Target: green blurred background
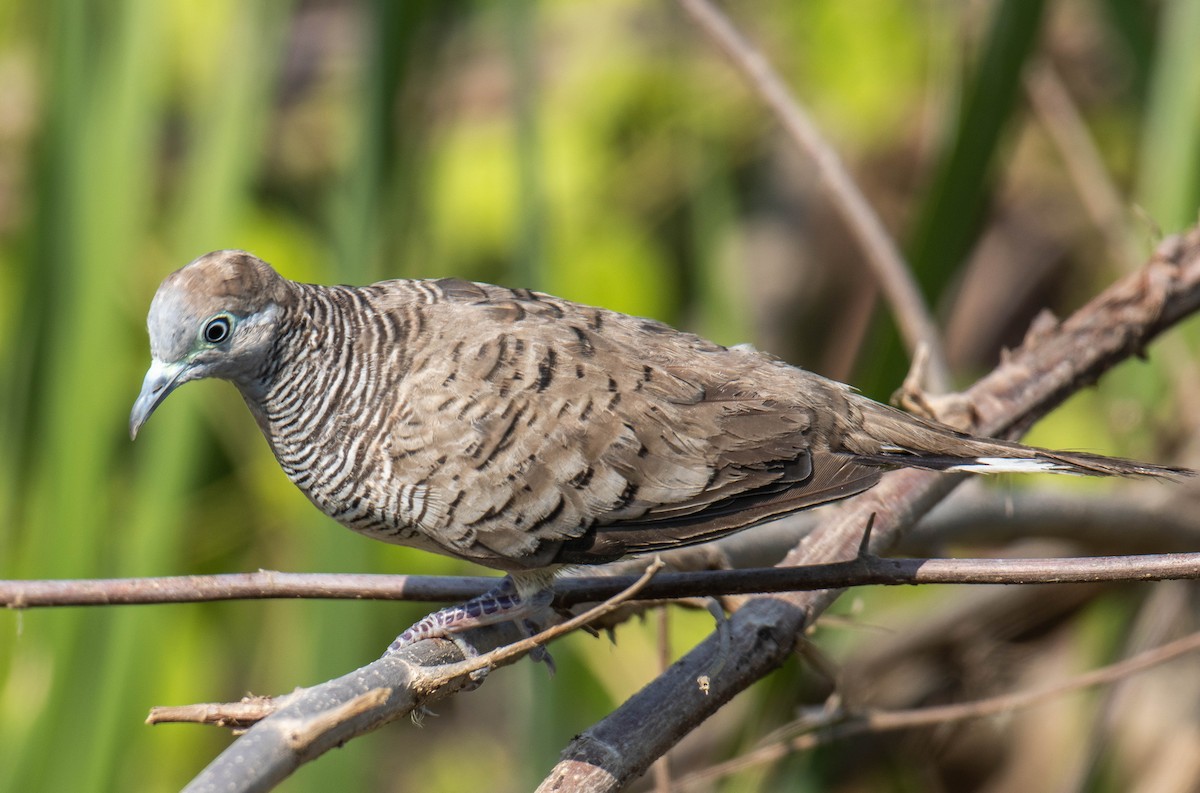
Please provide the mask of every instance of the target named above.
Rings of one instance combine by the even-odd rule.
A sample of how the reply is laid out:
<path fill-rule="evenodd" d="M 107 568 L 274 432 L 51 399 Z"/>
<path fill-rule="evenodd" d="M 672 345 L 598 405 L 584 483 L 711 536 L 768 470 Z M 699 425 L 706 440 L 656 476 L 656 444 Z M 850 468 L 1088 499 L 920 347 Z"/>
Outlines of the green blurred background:
<path fill-rule="evenodd" d="M 457 2 L 229 0 L 0 0 L 0 449 L 0 577 L 13 578 L 143 576 L 254 570 L 463 573 L 467 565 L 362 539 L 319 515 L 282 476 L 233 388 L 212 382 L 184 387 L 130 444 L 126 417 L 149 359 L 143 317 L 159 279 L 211 248 L 248 248 L 294 279 L 333 282 L 453 275 L 539 289 L 684 326 L 726 343 L 746 341 L 886 399 L 908 364 L 853 241 L 833 214 L 811 168 L 676 5 L 660 0 Z M 1192 0 L 953 3 L 898 0 L 745 0 L 731 10 L 809 108 L 902 244 L 946 327 L 960 383 L 986 371 L 1043 305 L 1066 313 L 1147 254 L 1158 231 L 1177 231 L 1195 220 L 1200 187 L 1200 4 Z M 279 693 L 334 677 L 371 659 L 427 606 L 288 601 L 8 612 L 0 616 L 0 791 L 168 790 L 181 786 L 230 740 L 219 728 L 142 725 L 148 707 Z M 618 646 L 581 635 L 558 645 L 556 678 L 528 662 L 495 673 L 480 690 L 442 705 L 422 729 L 399 722 L 304 767 L 282 790 L 527 790 L 537 783 L 567 741 L 647 681 L 658 666 L 655 629 L 637 623 L 620 629 Z M 1186 346 L 1128 365 L 1038 429 L 1037 441 L 1169 460 L 1187 442 Z M 894 753 L 878 766 L 847 764 L 837 748 L 734 776 L 720 790 L 927 789 L 921 759 Z M 805 699 L 800 670 L 791 667 L 741 698 L 704 729 L 682 768 L 735 754 L 782 721 Z M 1081 665 L 1103 663 L 1139 595 L 1099 600 L 1072 635 Z M 709 618 L 673 611 L 670 635 L 679 653 L 711 628 Z M 919 616 L 947 590 L 860 596 Z M 1126 772 L 1118 764 L 1086 782 L 1087 789 L 1119 789 Z M 1096 146 L 1096 159 L 1067 142 L 1077 120 Z M 870 641 L 871 632 L 849 630 L 830 647 Z"/>

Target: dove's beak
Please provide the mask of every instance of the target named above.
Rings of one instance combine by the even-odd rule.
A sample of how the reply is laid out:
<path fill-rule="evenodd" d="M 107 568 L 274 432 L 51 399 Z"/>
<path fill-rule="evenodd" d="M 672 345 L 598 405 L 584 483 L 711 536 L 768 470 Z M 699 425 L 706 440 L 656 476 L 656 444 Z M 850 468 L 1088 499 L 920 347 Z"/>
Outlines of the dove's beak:
<path fill-rule="evenodd" d="M 130 415 L 130 436 L 135 439 L 141 427 L 155 410 L 175 388 L 190 379 L 187 375 L 191 369 L 189 363 L 183 360 L 170 363 L 164 363 L 155 359 L 146 373 L 142 387 Z"/>

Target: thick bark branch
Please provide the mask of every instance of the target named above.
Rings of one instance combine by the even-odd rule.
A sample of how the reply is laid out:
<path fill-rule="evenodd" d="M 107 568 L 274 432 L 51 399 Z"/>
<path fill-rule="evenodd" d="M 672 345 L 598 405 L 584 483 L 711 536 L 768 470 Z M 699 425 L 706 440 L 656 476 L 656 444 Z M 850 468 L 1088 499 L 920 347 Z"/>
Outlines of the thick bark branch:
<path fill-rule="evenodd" d="M 1200 234 L 1194 229 L 1185 236 L 1166 239 L 1145 269 L 1119 281 L 1063 323 L 1043 323 L 999 367 L 962 395 L 959 412 L 976 432 L 1013 437 L 1121 360 L 1141 352 L 1154 336 L 1200 306 Z M 573 741 L 539 791 L 613 791 L 635 778 L 695 726 L 740 691 L 782 663 L 803 631 L 840 593 L 823 591 L 753 597 L 729 621 L 726 666 L 699 693 L 694 678 L 723 643 L 714 634 L 612 713 Z M 786 556 L 784 565 L 808 564 L 854 558 L 865 521 L 875 515 L 871 549 L 877 553 L 893 546 L 911 524 L 954 487 L 959 478 L 909 470 L 888 474 L 877 488 L 844 504 Z"/>
<path fill-rule="evenodd" d="M 242 735 L 186 787 L 184 791 L 268 791 L 303 764 L 361 734 L 447 696 L 472 683 L 466 674 L 447 679 L 433 671 L 440 665 L 463 659 L 454 646 L 447 642 L 423 642 L 404 655 L 392 653 L 346 675 L 311 688 L 299 689 L 275 701 L 276 711 Z"/>

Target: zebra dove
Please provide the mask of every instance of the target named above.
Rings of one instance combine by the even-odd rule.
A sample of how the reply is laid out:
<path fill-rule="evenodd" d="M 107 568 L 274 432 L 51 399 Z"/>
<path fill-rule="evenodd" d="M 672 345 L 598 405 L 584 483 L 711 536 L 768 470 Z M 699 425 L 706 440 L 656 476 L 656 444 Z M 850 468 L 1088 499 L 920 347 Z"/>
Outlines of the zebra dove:
<path fill-rule="evenodd" d="M 163 280 L 147 316 L 152 360 L 129 421 L 132 437 L 173 389 L 190 380 L 212 377 L 228 380 L 239 390 L 288 478 L 326 515 L 368 537 L 461 558 L 506 571 L 515 585 L 464 607 L 437 613 L 404 634 L 402 640 L 452 634 L 478 623 L 512 619 L 547 586 L 555 569 L 705 542 L 781 516 L 866 491 L 890 468 L 913 467 L 943 471 L 1060 473 L 1168 477 L 1191 473 L 1182 469 L 1074 452 L 1053 451 L 964 434 L 861 397 L 848 387 L 749 349 L 721 346 L 665 325 L 535 292 L 456 280 L 391 280 L 363 287 L 310 285 L 286 280 L 260 259 L 239 250 L 205 254 Z"/>

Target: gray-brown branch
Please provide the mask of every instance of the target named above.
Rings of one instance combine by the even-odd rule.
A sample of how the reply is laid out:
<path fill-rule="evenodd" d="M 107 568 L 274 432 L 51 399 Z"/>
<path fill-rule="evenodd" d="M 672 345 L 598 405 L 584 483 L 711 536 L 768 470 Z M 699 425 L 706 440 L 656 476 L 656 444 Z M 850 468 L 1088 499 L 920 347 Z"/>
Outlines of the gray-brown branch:
<path fill-rule="evenodd" d="M 1200 307 L 1200 233 L 1194 228 L 1185 235 L 1164 240 L 1145 269 L 1120 280 L 1062 324 L 1043 325 L 993 371 L 963 394 L 972 429 L 981 433 L 1015 437 L 1073 393 L 1091 383 L 1116 363 L 1142 352 L 1153 337 Z M 713 661 L 723 641 L 712 635 L 600 722 L 573 740 L 539 791 L 615 791 L 643 773 L 651 763 L 727 701 L 788 658 L 803 630 L 838 597 L 837 590 L 752 597 L 728 622 L 725 666 L 700 692 L 695 681 Z M 837 508 L 783 560 L 787 566 L 854 558 L 865 521 L 875 515 L 871 549 L 878 553 L 895 545 L 906 529 L 956 485 L 958 478 L 911 470 L 891 473 L 874 489 Z"/>
<path fill-rule="evenodd" d="M 663 573 L 641 590 L 641 599 L 655 600 L 813 590 L 872 585 L 959 584 L 1020 584 L 1181 579 L 1200 578 L 1200 553 L 1010 559 L 883 558 L 866 555 L 848 561 L 792 567 L 747 568 Z M 137 605 L 253 599 L 333 599 L 459 602 L 482 594 L 495 586 L 496 578 L 367 574 L 302 574 L 261 571 L 257 573 L 151 578 L 0 581 L 0 605 L 13 609 L 82 606 Z M 566 608 L 609 598 L 635 583 L 636 575 L 564 577 L 555 584 L 555 606 Z"/>

